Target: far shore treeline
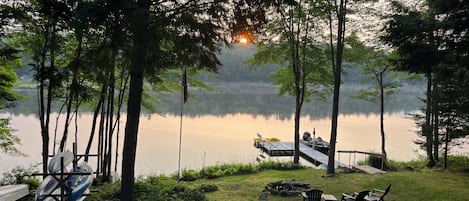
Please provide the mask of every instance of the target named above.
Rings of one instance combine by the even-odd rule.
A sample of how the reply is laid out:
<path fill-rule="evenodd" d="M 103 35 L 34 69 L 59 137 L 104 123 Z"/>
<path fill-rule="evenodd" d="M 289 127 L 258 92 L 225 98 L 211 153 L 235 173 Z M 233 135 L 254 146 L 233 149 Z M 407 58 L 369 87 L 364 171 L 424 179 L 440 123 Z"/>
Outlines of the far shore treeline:
<path fill-rule="evenodd" d="M 249 46 L 236 46 L 231 49 L 225 48 L 218 57 L 223 65 L 217 74 L 204 72 L 194 77 L 208 83 L 206 84 L 212 89 L 203 89 L 189 88 L 189 103 L 185 104 L 184 115 L 189 116 L 213 115 L 218 116 L 241 113 L 254 115 L 273 116 L 283 120 L 290 118 L 294 112 L 294 98 L 287 96 L 278 96 L 278 87 L 272 85 L 273 78 L 269 75 L 278 70 L 278 65 L 267 65 L 262 68 L 250 68 L 242 62 L 250 58 L 256 51 L 255 45 Z M 349 66 L 345 69 L 343 90 L 344 95 L 340 102 L 341 114 L 379 114 L 379 104 L 352 97 L 361 89 L 369 86 L 360 82 L 364 76 L 360 69 Z M 386 113 L 402 113 L 407 115 L 417 111 L 424 105 L 419 99 L 424 96 L 424 84 L 420 82 L 405 83 L 406 87 L 401 88 L 398 94 L 393 95 L 386 100 Z M 37 105 L 35 84 L 31 84 L 31 70 L 26 64 L 22 68 L 16 70 L 18 77 L 22 78 L 16 90 L 26 98 L 15 103 L 14 107 L 4 108 L 0 112 L 6 112 L 15 115 L 37 115 Z M 158 93 L 152 92 L 152 97 L 156 99 L 152 104 L 152 108 L 143 108 L 142 112 L 147 115 L 152 113 L 179 115 L 181 92 L 166 92 Z M 330 104 L 331 98 L 327 100 L 315 100 L 305 103 L 304 107 L 303 116 L 308 116 L 312 119 L 327 118 L 331 116 Z M 92 113 L 90 109 L 85 106 L 80 109 L 82 113 Z M 52 111 L 59 112 L 60 104 L 56 104 Z M 28 59 L 23 59 L 24 65 Z"/>

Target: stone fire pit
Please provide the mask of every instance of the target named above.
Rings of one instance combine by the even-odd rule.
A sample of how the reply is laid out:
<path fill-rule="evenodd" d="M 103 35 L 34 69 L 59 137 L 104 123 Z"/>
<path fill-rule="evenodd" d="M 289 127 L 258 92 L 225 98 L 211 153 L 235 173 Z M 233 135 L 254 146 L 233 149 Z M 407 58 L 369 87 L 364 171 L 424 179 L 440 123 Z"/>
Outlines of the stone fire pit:
<path fill-rule="evenodd" d="M 280 181 L 276 182 L 270 183 L 266 185 L 265 190 L 266 191 L 270 192 L 271 194 L 283 196 L 296 196 L 302 192 L 306 191 L 306 190 L 311 188 L 309 184 L 300 183 L 296 182 L 283 181 Z"/>

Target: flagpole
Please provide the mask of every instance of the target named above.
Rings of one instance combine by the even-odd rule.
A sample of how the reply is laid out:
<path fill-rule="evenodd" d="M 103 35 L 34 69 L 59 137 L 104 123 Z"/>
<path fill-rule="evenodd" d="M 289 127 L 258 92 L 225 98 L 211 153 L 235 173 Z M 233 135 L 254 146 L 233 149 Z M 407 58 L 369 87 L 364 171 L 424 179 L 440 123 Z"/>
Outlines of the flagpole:
<path fill-rule="evenodd" d="M 180 112 L 180 119 L 179 138 L 178 157 L 178 169 L 177 182 L 181 181 L 180 180 L 181 172 L 181 156 L 182 138 L 182 133 L 183 115 L 183 105 L 186 100 L 187 93 L 186 68 L 185 66 L 184 69 L 182 77 L 182 81 L 181 81 L 183 89 L 181 91 Z"/>

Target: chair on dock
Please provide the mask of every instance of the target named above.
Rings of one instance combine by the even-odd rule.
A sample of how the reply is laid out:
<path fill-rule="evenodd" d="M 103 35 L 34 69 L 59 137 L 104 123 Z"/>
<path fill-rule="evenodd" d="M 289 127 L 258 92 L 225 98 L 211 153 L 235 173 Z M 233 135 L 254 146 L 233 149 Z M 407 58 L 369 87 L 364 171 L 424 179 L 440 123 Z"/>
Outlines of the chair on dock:
<path fill-rule="evenodd" d="M 391 184 L 389 184 L 385 190 L 375 189 L 372 190 L 367 197 L 367 200 L 372 201 L 384 201 L 384 199 L 385 195 L 389 193 L 391 186 Z"/>
<path fill-rule="evenodd" d="M 306 191 L 301 193 L 301 194 L 303 197 L 303 201 L 321 201 L 321 196 L 323 192 L 320 190 L 311 188 L 311 189 L 306 190 Z"/>
<path fill-rule="evenodd" d="M 364 190 L 357 193 L 356 192 L 351 195 L 345 194 L 346 193 L 342 194 L 342 196 L 341 201 L 365 201 L 365 197 L 369 194 L 370 191 L 368 190 Z"/>

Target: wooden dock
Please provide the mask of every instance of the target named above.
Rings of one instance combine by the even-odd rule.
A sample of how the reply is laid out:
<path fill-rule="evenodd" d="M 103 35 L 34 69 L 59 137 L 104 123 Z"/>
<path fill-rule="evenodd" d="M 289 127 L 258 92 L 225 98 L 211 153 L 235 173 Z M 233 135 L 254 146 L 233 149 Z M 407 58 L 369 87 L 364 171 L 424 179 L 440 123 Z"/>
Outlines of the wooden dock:
<path fill-rule="evenodd" d="M 264 152 L 270 156 L 274 157 L 281 156 L 294 156 L 294 142 L 255 142 L 255 147 L 260 149 Z M 307 161 L 316 165 L 320 165 L 323 164 L 327 166 L 328 162 L 328 156 L 310 147 L 305 144 L 300 142 L 300 156 Z M 334 162 L 336 168 L 341 167 L 345 168 L 348 166 L 338 161 Z"/>

